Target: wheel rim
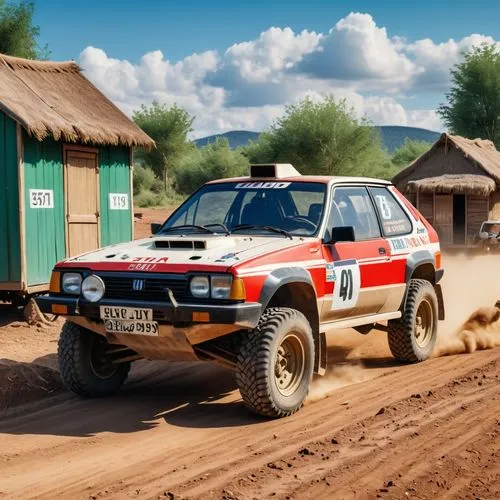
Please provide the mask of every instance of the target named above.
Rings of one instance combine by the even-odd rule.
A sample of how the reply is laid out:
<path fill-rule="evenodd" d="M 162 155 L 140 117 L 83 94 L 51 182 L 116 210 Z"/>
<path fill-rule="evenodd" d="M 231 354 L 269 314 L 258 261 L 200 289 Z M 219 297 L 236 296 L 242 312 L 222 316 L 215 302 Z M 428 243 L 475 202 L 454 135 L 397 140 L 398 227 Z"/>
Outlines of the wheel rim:
<path fill-rule="evenodd" d="M 93 372 L 98 378 L 105 379 L 109 378 L 114 375 L 117 369 L 117 365 L 112 363 L 112 359 L 107 352 L 108 343 L 103 339 L 97 336 L 91 339 L 90 348 L 90 365 Z"/>
<path fill-rule="evenodd" d="M 277 389 L 283 396 L 287 397 L 291 395 L 296 391 L 302 380 L 305 368 L 305 350 L 302 342 L 296 333 L 292 332 L 285 336 L 279 345 L 275 363 L 275 380 Z"/>
<path fill-rule="evenodd" d="M 415 326 L 415 333 L 414 335 L 416 344 L 421 348 L 425 348 L 432 339 L 434 327 L 434 317 L 432 305 L 427 299 L 423 299 L 419 305 L 416 315 Z"/>

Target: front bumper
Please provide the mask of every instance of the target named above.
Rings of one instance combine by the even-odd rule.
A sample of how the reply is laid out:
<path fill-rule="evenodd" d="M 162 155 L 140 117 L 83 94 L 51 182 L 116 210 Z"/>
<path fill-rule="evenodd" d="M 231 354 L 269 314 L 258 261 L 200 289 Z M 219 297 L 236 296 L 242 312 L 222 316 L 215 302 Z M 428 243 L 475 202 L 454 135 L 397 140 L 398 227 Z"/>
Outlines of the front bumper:
<path fill-rule="evenodd" d="M 262 306 L 258 303 L 214 304 L 192 303 L 179 303 L 176 308 L 171 303 L 159 302 L 149 302 L 129 300 L 105 299 L 96 304 L 88 302 L 78 297 L 71 297 L 59 295 L 39 296 L 36 301 L 41 311 L 48 314 L 59 314 L 70 317 L 74 316 L 87 318 L 92 321 L 100 321 L 99 306 L 131 307 L 153 309 L 154 320 L 164 324 L 183 326 L 188 325 L 195 326 L 196 323 L 193 319 L 193 313 L 208 313 L 210 320 L 198 324 L 211 324 L 232 325 L 238 329 L 251 329 L 256 327 L 260 318 Z M 65 306 L 67 312 L 61 313 Z"/>

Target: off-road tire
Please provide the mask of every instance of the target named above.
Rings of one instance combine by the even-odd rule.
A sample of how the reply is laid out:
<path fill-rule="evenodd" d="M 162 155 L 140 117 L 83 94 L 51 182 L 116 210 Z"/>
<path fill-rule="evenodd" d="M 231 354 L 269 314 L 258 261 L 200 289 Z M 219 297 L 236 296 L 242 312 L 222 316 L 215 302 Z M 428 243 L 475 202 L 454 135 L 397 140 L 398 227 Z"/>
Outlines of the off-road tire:
<path fill-rule="evenodd" d="M 424 361 L 430 357 L 433 351 L 437 338 L 438 308 L 438 301 L 433 285 L 428 281 L 420 279 L 411 279 L 409 285 L 408 289 L 402 317 L 396 320 L 390 320 L 388 323 L 388 339 L 391 352 L 396 359 L 401 361 L 413 363 Z M 432 312 L 432 324 L 429 330 L 429 336 L 425 345 L 420 345 L 416 339 L 417 313 L 419 308 L 424 301 L 429 305 Z"/>
<path fill-rule="evenodd" d="M 106 338 L 75 324 L 67 321 L 62 329 L 58 345 L 58 357 L 61 377 L 66 388 L 79 395 L 86 397 L 102 397 L 116 392 L 124 383 L 130 369 L 130 362 L 115 364 L 112 370 L 109 374 L 99 376 L 93 367 L 91 358 L 92 350 L 96 348 L 96 342 L 106 342 Z"/>
<path fill-rule="evenodd" d="M 257 327 L 249 333 L 241 346 L 237 361 L 236 379 L 241 395 L 246 406 L 256 413 L 266 417 L 283 417 L 291 415 L 300 409 L 308 393 L 314 369 L 314 341 L 311 326 L 305 316 L 299 311 L 289 308 L 269 308 L 264 312 Z M 282 343 L 290 342 L 290 338 L 295 343 L 298 338 L 303 354 L 303 364 L 295 382 L 297 386 L 292 394 L 284 395 L 278 388 L 277 374 L 279 350 L 282 354 Z"/>

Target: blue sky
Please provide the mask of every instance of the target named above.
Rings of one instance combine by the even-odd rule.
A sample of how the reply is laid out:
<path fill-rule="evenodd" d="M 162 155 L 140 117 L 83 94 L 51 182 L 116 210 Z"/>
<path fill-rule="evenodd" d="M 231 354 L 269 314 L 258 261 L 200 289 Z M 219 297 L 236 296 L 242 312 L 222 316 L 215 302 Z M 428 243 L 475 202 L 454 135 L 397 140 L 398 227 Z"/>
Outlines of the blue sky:
<path fill-rule="evenodd" d="M 157 99 L 168 104 L 177 102 L 196 115 L 195 136 L 235 128 L 263 129 L 283 112 L 284 106 L 309 95 L 318 99 L 330 93 L 349 102 L 359 116 L 367 116 L 376 123 L 413 125 L 437 129 L 442 127 L 434 111 L 449 86 L 448 69 L 460 59 L 460 52 L 480 43 L 500 40 L 500 2 L 480 0 L 475 2 L 438 0 L 414 2 L 390 1 L 337 1 L 333 0 L 232 2 L 224 0 L 202 1 L 193 0 L 171 1 L 88 0 L 84 1 L 37 0 L 35 21 L 41 28 L 41 44 L 48 43 L 54 60 L 75 59 L 81 64 L 89 78 L 129 114 L 141 104 Z"/>

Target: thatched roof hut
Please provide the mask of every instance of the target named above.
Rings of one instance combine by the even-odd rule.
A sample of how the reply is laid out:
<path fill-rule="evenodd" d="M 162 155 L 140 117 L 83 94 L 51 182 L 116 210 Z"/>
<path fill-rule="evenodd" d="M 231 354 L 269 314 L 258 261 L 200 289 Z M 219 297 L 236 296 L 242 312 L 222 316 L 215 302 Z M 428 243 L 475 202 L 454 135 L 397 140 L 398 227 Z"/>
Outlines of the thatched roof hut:
<path fill-rule="evenodd" d="M 394 183 L 421 211 L 437 229 L 442 241 L 445 245 L 468 245 L 473 241 L 483 221 L 489 218 L 500 218 L 500 153 L 490 140 L 470 139 L 443 133 L 438 140 L 431 148 L 393 178 Z"/>
<path fill-rule="evenodd" d="M 17 122 L 31 135 L 41 141 L 49 136 L 68 142 L 78 142 L 83 144 L 137 146 L 151 147 L 155 144 L 147 135 L 83 76 L 78 65 L 73 62 L 55 62 L 35 61 L 0 55 L 0 110 Z"/>
<path fill-rule="evenodd" d="M 132 150 L 133 146 L 152 147 L 154 142 L 81 74 L 79 66 L 72 62 L 42 62 L 0 55 L 0 236 L 0 300 L 42 292 L 47 289 L 52 268 L 56 261 L 103 246 L 129 240 L 133 237 Z"/>

